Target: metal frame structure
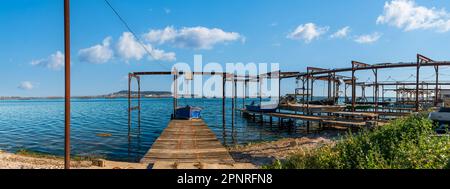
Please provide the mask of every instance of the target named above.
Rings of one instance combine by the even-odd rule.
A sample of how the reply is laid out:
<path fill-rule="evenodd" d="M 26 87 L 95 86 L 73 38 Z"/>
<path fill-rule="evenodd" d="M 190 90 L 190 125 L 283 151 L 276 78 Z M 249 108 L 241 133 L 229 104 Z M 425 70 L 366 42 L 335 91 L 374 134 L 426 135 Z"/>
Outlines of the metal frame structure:
<path fill-rule="evenodd" d="M 258 97 L 261 103 L 263 96 L 261 90 L 261 84 L 263 79 L 266 78 L 268 79 L 279 78 L 281 85 L 281 78 L 290 78 L 294 75 L 299 73 L 297 72 L 285 72 L 277 71 L 262 74 L 255 76 L 251 76 L 247 75 L 241 76 L 240 75 L 222 72 L 189 72 L 193 76 L 197 75 L 208 76 L 222 76 L 222 123 L 224 128 L 226 125 L 226 97 L 227 99 L 225 88 L 227 81 L 232 81 L 232 93 L 231 97 L 232 101 L 232 126 L 234 126 L 234 120 L 237 102 L 237 83 L 242 82 L 244 87 L 243 96 L 243 106 L 245 106 L 245 100 L 248 96 L 246 92 L 247 90 L 247 86 L 249 82 L 257 82 L 259 90 Z M 173 95 L 173 115 L 175 115 L 175 111 L 178 106 L 178 99 L 179 97 L 177 88 L 178 84 L 178 78 L 183 75 L 188 74 L 182 71 L 172 70 L 174 71 L 150 72 L 132 72 L 128 74 L 128 126 L 129 132 L 131 129 L 131 112 L 135 110 L 139 110 L 138 117 L 140 121 L 141 102 L 141 76 L 168 76 L 172 75 L 174 84 Z M 133 78 L 135 78 L 137 82 L 138 86 L 137 97 L 138 101 L 138 105 L 133 107 L 132 102 L 133 94 L 132 96 L 131 86 Z M 281 94 L 280 87 L 279 85 L 279 94 Z"/>
<path fill-rule="evenodd" d="M 369 64 L 356 61 L 351 61 L 352 67 L 347 68 L 331 69 L 312 68 L 310 67 L 307 68 L 307 73 L 303 72 L 295 75 L 298 79 L 305 78 L 311 78 L 324 77 L 332 75 L 337 73 L 348 72 L 352 73 L 351 79 L 346 81 L 345 84 L 352 86 L 352 99 L 351 103 L 352 111 L 355 112 L 356 102 L 356 96 L 357 79 L 355 75 L 356 71 L 367 70 L 372 70 L 375 77 L 375 82 L 369 86 L 374 87 L 374 102 L 378 103 L 379 99 L 379 87 L 383 85 L 381 85 L 378 80 L 378 71 L 382 69 L 413 67 L 417 68 L 416 71 L 416 82 L 413 84 L 416 86 L 415 91 L 415 110 L 417 113 L 420 109 L 420 102 L 419 98 L 420 92 L 420 67 L 429 67 L 434 66 L 436 75 L 435 84 L 435 100 L 434 104 L 437 105 L 439 96 L 439 86 L 442 86 L 439 82 L 439 66 L 450 66 L 450 61 L 435 61 L 423 55 L 417 54 L 417 62 L 402 63 L 389 63 Z M 306 91 L 309 91 L 309 81 L 307 81 L 307 87 Z M 369 85 L 362 85 L 360 82 L 359 85 L 364 87 Z M 398 83 L 399 86 L 403 83 Z M 377 104 L 375 104 L 375 107 L 378 107 Z M 378 111 L 377 108 L 375 108 L 375 111 Z M 313 90 L 313 87 L 310 89 Z"/>

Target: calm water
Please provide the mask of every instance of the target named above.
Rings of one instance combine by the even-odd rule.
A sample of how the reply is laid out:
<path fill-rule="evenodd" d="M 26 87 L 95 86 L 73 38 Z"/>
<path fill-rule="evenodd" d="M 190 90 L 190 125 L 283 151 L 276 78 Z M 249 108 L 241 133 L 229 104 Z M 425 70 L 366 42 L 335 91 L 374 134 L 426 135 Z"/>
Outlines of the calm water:
<path fill-rule="evenodd" d="M 127 111 L 128 103 L 127 99 L 92 99 L 86 100 L 74 99 L 72 103 L 72 119 L 71 136 L 72 154 L 82 156 L 100 156 L 111 160 L 138 161 L 147 151 L 169 122 L 172 111 L 172 99 L 142 99 L 141 124 L 140 130 L 138 126 L 137 112 L 133 112 L 131 139 L 128 138 L 128 115 Z M 30 101 L 0 101 L 0 149 L 12 152 L 23 149 L 58 155 L 63 155 L 64 137 L 64 100 L 32 100 Z M 286 131 L 281 131 L 277 128 L 263 127 L 248 122 L 236 113 L 234 129 L 231 125 L 231 100 L 227 100 L 227 125 L 225 130 L 222 125 L 222 99 L 179 99 L 179 106 L 188 104 L 203 107 L 202 117 L 221 141 L 226 145 L 239 144 L 263 140 L 273 140 L 283 137 L 301 135 Z M 98 137 L 102 133 L 110 133 L 112 137 Z M 242 106 L 242 100 L 238 100 L 238 107 Z"/>

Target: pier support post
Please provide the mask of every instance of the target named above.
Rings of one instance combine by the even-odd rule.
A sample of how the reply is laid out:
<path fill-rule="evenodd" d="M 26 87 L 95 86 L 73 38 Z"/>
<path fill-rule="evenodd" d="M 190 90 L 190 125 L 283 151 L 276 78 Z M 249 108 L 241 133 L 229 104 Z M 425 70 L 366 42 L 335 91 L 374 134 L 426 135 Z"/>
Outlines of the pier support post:
<path fill-rule="evenodd" d="M 379 93 L 378 78 L 378 69 L 374 69 L 373 71 L 375 76 L 374 92 L 374 99 L 375 111 L 377 114 L 378 110 L 378 99 L 379 101 L 378 97 Z"/>
<path fill-rule="evenodd" d="M 235 107 L 236 93 L 237 89 L 236 88 L 236 76 L 234 75 L 232 82 L 232 108 L 231 106 L 232 110 L 232 129 L 234 129 L 235 115 Z"/>
<path fill-rule="evenodd" d="M 138 127 L 140 130 L 141 122 L 141 86 L 140 77 L 138 76 L 135 78 L 137 79 L 138 89 Z"/>
<path fill-rule="evenodd" d="M 178 92 L 178 72 L 175 68 L 174 71 L 174 79 L 173 77 L 174 82 L 172 83 L 174 83 L 173 87 L 174 85 L 173 92 L 174 90 L 173 99 L 173 117 L 176 118 L 176 110 L 178 106 L 177 104 Z"/>
<path fill-rule="evenodd" d="M 436 78 L 435 83 L 436 81 L 435 86 L 435 94 L 434 105 L 437 106 L 438 106 L 439 98 L 439 66 L 436 66 L 434 67 L 435 71 Z"/>
<path fill-rule="evenodd" d="M 129 73 L 128 78 L 128 110 L 127 108 L 128 116 L 128 133 L 130 137 L 131 121 L 131 83 L 132 75 L 133 74 Z"/>
<path fill-rule="evenodd" d="M 225 130 L 226 126 L 226 93 L 225 89 L 226 81 L 227 78 L 226 73 L 223 73 L 222 90 L 222 115 L 223 127 Z"/>
<path fill-rule="evenodd" d="M 356 72 L 355 67 L 355 63 L 356 62 L 352 61 L 352 112 L 355 112 L 356 102 L 356 85 L 355 70 Z"/>
<path fill-rule="evenodd" d="M 420 55 L 417 55 L 417 62 L 416 79 L 416 83 L 415 104 L 416 112 L 419 112 L 419 88 L 420 72 L 420 68 L 421 62 Z"/>

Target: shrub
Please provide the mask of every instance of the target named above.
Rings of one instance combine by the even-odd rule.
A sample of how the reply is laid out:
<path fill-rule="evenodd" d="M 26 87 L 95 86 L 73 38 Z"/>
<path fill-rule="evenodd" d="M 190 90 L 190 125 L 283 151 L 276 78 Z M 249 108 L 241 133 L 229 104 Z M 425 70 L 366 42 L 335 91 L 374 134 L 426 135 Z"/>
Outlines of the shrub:
<path fill-rule="evenodd" d="M 449 137 L 439 137 L 435 136 L 433 123 L 423 115 L 414 115 L 408 117 L 397 119 L 382 127 L 371 131 L 365 130 L 357 134 L 350 133 L 341 139 L 334 145 L 327 145 L 310 151 L 306 153 L 296 154 L 283 161 L 282 160 L 264 168 L 285 169 L 435 169 L 450 168 L 450 142 Z"/>

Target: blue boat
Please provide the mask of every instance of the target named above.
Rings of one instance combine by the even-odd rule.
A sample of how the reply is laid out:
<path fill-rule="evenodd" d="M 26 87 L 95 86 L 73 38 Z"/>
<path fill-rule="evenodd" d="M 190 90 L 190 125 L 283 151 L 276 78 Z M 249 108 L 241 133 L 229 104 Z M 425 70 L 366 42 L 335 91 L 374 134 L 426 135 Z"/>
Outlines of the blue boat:
<path fill-rule="evenodd" d="M 193 119 L 200 119 L 201 117 L 201 111 L 202 109 L 198 107 L 194 107 L 187 105 L 189 106 L 184 107 L 180 107 L 176 109 L 175 119 L 186 119 L 188 120 Z"/>
<path fill-rule="evenodd" d="M 248 105 L 246 105 L 246 110 L 249 111 L 256 112 L 271 113 L 276 112 L 276 111 L 278 108 L 278 104 L 273 104 L 263 105 L 255 104 L 253 101 L 252 104 Z"/>

